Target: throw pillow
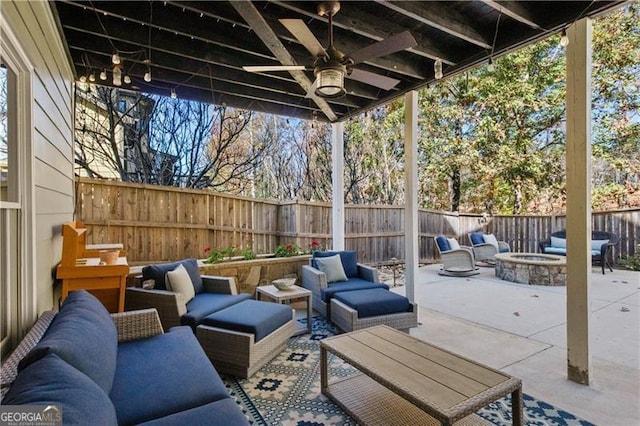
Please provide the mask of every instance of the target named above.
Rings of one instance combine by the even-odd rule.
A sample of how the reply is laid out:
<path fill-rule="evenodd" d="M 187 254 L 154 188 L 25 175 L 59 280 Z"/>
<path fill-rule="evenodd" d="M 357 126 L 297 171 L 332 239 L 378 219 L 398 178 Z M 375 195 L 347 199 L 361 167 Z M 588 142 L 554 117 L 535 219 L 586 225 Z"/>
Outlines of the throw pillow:
<path fill-rule="evenodd" d="M 451 248 L 449 244 L 448 239 L 443 235 L 439 235 L 435 240 L 438 247 L 441 252 L 445 252 L 450 250 Z"/>
<path fill-rule="evenodd" d="M 609 240 L 592 240 L 592 245 L 591 249 L 596 251 L 600 251 L 602 245 L 610 243 L 609 242 Z"/>
<path fill-rule="evenodd" d="M 472 243 L 472 245 L 478 245 L 484 243 L 483 235 L 485 235 L 481 232 L 474 232 L 470 234 L 470 239 Z"/>
<path fill-rule="evenodd" d="M 551 240 L 551 246 L 553 247 L 562 248 L 566 248 L 566 239 L 562 238 L 554 237 L 552 235 Z"/>
<path fill-rule="evenodd" d="M 175 269 L 166 273 L 166 283 L 169 290 L 182 294 L 186 303 L 193 299 L 195 295 L 194 287 L 188 272 L 182 264 Z"/>
<path fill-rule="evenodd" d="M 316 263 L 320 271 L 326 274 L 327 279 L 327 283 L 343 281 L 347 281 L 347 277 L 341 262 L 340 255 L 335 255 L 335 256 L 316 258 Z"/>
<path fill-rule="evenodd" d="M 456 239 L 454 238 L 447 238 L 447 240 L 449 244 L 451 250 L 455 250 L 460 248 L 460 246 Z"/>
<path fill-rule="evenodd" d="M 493 245 L 497 250 L 499 249 L 499 245 L 496 237 L 492 234 L 485 234 L 483 238 L 484 242 Z"/>

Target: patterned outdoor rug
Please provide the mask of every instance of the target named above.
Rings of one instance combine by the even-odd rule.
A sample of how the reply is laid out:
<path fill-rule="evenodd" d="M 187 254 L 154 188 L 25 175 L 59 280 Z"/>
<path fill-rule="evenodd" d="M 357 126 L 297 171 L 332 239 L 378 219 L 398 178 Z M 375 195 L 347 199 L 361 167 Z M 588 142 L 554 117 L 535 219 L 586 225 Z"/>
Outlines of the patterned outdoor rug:
<path fill-rule="evenodd" d="M 320 393 L 320 360 L 319 341 L 336 333 L 333 326 L 317 315 L 313 320 L 313 333 L 290 338 L 286 349 L 258 372 L 248 379 L 238 379 L 228 376 L 222 376 L 230 393 L 244 410 L 250 422 L 254 425 L 286 425 L 309 426 L 332 425 L 352 425 L 356 424 L 345 412 L 326 397 Z M 524 399 L 524 412 L 526 425 L 572 426 L 576 425 L 587 426 L 593 425 L 565 411 L 525 394 Z M 511 401 L 509 396 L 488 405 L 475 413 L 494 425 L 511 425 Z M 355 369 L 332 355 L 329 367 L 330 377 L 345 377 L 356 373 Z"/>

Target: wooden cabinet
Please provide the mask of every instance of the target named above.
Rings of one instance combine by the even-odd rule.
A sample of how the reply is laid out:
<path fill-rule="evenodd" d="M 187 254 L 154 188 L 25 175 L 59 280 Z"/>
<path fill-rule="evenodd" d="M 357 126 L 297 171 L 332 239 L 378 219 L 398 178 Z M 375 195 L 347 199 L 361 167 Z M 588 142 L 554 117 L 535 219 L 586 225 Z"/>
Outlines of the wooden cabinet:
<path fill-rule="evenodd" d="M 110 312 L 124 312 L 124 300 L 127 275 L 130 273 L 126 258 L 121 251 L 117 263 L 108 265 L 100 262 L 99 249 L 121 249 L 122 244 L 114 244 L 87 246 L 85 240 L 86 228 L 79 222 L 71 222 L 63 225 L 62 233 L 63 237 L 63 249 L 62 258 L 57 270 L 57 278 L 62 281 L 62 288 L 61 301 L 64 301 L 71 291 L 83 289 L 92 293 L 101 301 Z"/>

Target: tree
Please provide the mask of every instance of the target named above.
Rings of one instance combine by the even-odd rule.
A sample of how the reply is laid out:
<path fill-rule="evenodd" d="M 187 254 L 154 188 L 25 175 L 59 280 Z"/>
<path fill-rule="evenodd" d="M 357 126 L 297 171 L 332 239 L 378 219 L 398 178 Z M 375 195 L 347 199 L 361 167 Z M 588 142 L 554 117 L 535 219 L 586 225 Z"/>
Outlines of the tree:
<path fill-rule="evenodd" d="M 211 188 L 233 191 L 242 186 L 240 182 L 270 147 L 263 144 L 251 145 L 244 131 L 253 113 L 224 107 L 177 99 L 131 92 L 99 86 L 77 95 L 76 128 L 76 163 L 82 172 L 91 177 L 119 179 L 123 181 L 167 185 L 191 188 Z"/>

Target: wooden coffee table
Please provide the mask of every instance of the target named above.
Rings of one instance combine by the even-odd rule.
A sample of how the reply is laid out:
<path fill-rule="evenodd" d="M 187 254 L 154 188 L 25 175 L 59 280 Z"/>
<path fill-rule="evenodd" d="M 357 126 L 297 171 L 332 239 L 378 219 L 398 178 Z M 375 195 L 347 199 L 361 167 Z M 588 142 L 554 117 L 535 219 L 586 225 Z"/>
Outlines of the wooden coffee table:
<path fill-rule="evenodd" d="M 425 425 L 484 424 L 480 417 L 471 415 L 479 409 L 504 396 L 511 394 L 514 425 L 523 425 L 521 380 L 417 339 L 385 325 L 381 325 L 328 338 L 321 341 L 321 391 L 346 411 L 359 423 L 367 425 L 399 425 L 416 424 Z M 363 373 L 328 383 L 328 352 L 333 353 Z"/>
<path fill-rule="evenodd" d="M 312 332 L 312 292 L 302 287 L 294 285 L 290 288 L 286 290 L 279 290 L 273 285 L 268 285 L 266 286 L 260 286 L 256 287 L 256 292 L 255 296 L 256 300 L 262 300 L 261 295 L 277 303 L 281 303 L 295 299 L 305 299 L 307 304 L 307 324 L 305 325 L 296 320 L 296 329 L 293 336 Z"/>

